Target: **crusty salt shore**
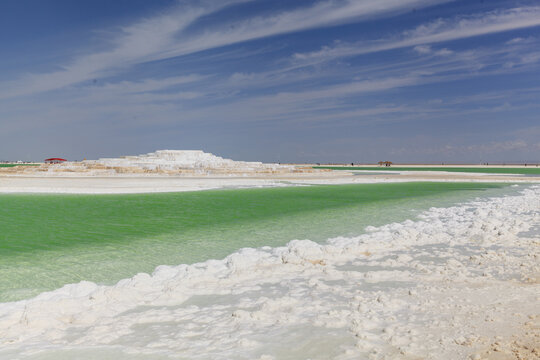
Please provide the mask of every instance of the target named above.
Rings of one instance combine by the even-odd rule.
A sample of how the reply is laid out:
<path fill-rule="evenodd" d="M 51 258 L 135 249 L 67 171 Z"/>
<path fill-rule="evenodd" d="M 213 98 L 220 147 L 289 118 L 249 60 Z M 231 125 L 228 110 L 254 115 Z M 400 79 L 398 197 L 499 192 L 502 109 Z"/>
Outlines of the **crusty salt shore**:
<path fill-rule="evenodd" d="M 0 359 L 103 358 L 130 359 L 138 356 L 151 359 L 380 359 L 537 359 L 540 349 L 540 231 L 540 186 L 533 186 L 503 197 L 476 200 L 448 208 L 433 208 L 423 213 L 417 220 L 366 228 L 367 233 L 356 238 L 335 238 L 319 244 L 306 240 L 295 240 L 279 248 L 242 249 L 222 260 L 211 260 L 194 265 L 160 266 L 151 274 L 139 274 L 109 287 L 87 282 L 72 284 L 29 300 L 0 304 Z"/>
<path fill-rule="evenodd" d="M 451 181 L 532 183 L 540 182 L 540 178 L 508 175 L 442 172 L 426 171 L 391 173 L 382 172 L 375 174 L 313 169 L 308 165 L 285 165 L 235 161 L 199 151 L 163 150 L 144 155 L 58 164 L 34 166 L 23 166 L 8 168 L 0 168 L 0 193 L 93 193 L 100 194 L 192 191 L 233 187 L 255 187 L 324 184 L 342 184 L 417 181 Z"/>

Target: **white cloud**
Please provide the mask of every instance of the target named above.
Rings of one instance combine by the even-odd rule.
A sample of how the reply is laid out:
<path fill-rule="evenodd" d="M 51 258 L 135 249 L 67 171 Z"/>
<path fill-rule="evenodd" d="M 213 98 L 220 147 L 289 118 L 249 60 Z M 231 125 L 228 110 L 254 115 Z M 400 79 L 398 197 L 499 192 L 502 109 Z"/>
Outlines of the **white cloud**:
<path fill-rule="evenodd" d="M 290 11 L 286 11 L 275 14 L 255 17 L 229 24 L 229 26 L 200 34 L 184 41 L 179 42 L 167 52 L 157 55 L 168 57 L 176 56 L 244 41 L 309 29 L 356 21 L 367 18 L 372 18 L 387 13 L 392 13 L 412 8 L 429 6 L 440 3 L 448 2 L 454 0 L 366 0 L 362 1 L 352 0 L 328 0 L 316 2 L 313 6 Z"/>
<path fill-rule="evenodd" d="M 416 43 L 420 42 L 425 43 L 431 43 L 471 37 L 540 25 L 540 7 L 536 6 L 531 6 L 502 10 L 494 11 L 478 15 L 458 17 L 451 20 L 440 19 L 418 27 L 404 33 L 405 37 L 403 43 L 411 42 Z"/>
<path fill-rule="evenodd" d="M 429 45 L 418 45 L 413 48 L 414 51 L 421 55 L 426 55 L 447 56 L 451 55 L 455 52 L 451 50 L 446 48 L 443 48 L 439 50 L 433 50 L 431 46 Z"/>
<path fill-rule="evenodd" d="M 0 92 L 0 98 L 10 97 L 57 89 L 84 81 L 100 77 L 112 72 L 130 65 L 147 61 L 173 44 L 175 35 L 202 16 L 210 13 L 231 4 L 246 1 L 244 0 L 224 0 L 218 5 L 194 8 L 183 8 L 179 11 L 146 19 L 134 24 L 120 28 L 116 33 L 107 35 L 108 41 L 113 45 L 110 50 L 90 54 L 78 57 L 66 65 L 62 66 L 62 70 L 48 73 L 36 74 L 28 74 L 17 80 L 2 84 L 1 88 L 6 90 Z"/>
<path fill-rule="evenodd" d="M 90 89 L 98 91 L 102 91 L 127 94 L 132 93 L 139 93 L 156 91 L 166 89 L 175 86 L 187 84 L 199 81 L 205 78 L 205 76 L 194 74 L 190 75 L 184 76 L 177 76 L 160 79 L 147 79 L 140 81 L 123 81 L 115 83 L 106 83 L 100 86 L 96 86 Z"/>
<path fill-rule="evenodd" d="M 538 52 L 534 52 L 526 54 L 521 57 L 521 63 L 524 64 L 538 63 L 540 60 L 540 51 L 536 51 Z"/>
<path fill-rule="evenodd" d="M 431 46 L 427 45 L 419 45 L 414 47 L 414 50 L 420 54 L 428 54 L 432 53 L 432 51 Z"/>
<path fill-rule="evenodd" d="M 431 44 L 513 30 L 531 27 L 540 26 L 540 6 L 530 6 L 496 11 L 468 16 L 461 16 L 450 19 L 439 19 L 404 32 L 398 37 L 354 44 L 340 43 L 331 47 L 326 46 L 315 52 L 294 54 L 295 60 L 309 61 L 326 61 L 340 57 L 358 55 L 395 49 L 414 46 L 415 51 L 423 54 L 430 53 L 431 47 L 427 44 Z M 438 55 L 448 55 L 451 51 L 443 49 Z M 514 39 L 515 44 L 521 41 Z"/>
<path fill-rule="evenodd" d="M 509 45 L 516 44 L 521 44 L 532 43 L 536 41 L 536 40 L 533 36 L 525 38 L 521 37 L 514 38 L 506 42 L 506 44 L 511 44 Z"/>
<path fill-rule="evenodd" d="M 179 56 L 249 40 L 280 34 L 353 21 L 399 11 L 415 7 L 427 6 L 453 0 L 367 0 L 363 1 L 347 0 L 334 0 L 318 1 L 312 6 L 278 13 L 271 16 L 260 16 L 219 27 L 197 34 L 183 34 L 182 31 L 202 17 L 213 13 L 227 6 L 248 0 L 225 0 L 204 3 L 198 7 L 182 7 L 163 15 L 156 16 L 122 28 L 119 34 L 110 36 L 113 46 L 110 50 L 79 57 L 64 65 L 61 70 L 49 73 L 26 75 L 16 81 L 1 84 L 0 98 L 4 98 L 57 89 L 83 81 L 101 77 L 133 64 Z"/>

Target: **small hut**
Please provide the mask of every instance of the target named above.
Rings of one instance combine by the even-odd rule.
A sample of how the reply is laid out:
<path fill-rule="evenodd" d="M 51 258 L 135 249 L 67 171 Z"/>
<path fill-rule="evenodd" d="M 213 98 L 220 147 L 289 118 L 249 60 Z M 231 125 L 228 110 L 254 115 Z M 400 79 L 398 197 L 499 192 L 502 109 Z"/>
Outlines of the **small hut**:
<path fill-rule="evenodd" d="M 50 164 L 57 164 L 62 163 L 67 161 L 66 159 L 60 158 L 47 158 L 49 159 L 45 159 L 44 162 Z"/>

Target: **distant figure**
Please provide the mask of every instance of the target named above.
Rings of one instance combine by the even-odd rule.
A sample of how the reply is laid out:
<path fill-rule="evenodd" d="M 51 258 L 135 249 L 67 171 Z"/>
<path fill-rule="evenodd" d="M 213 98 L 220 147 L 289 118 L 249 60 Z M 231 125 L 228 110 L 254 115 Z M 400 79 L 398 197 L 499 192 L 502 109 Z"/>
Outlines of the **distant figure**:
<path fill-rule="evenodd" d="M 354 166 L 354 163 L 351 163 L 351 166 Z"/>

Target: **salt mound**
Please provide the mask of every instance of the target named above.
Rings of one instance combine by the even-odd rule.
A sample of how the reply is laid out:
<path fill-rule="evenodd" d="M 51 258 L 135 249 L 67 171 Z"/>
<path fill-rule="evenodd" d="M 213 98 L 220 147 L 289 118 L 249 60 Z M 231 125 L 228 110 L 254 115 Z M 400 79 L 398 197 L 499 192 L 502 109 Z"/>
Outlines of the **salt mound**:
<path fill-rule="evenodd" d="M 111 167 L 135 167 L 150 170 L 164 169 L 165 170 L 190 169 L 205 169 L 228 168 L 235 169 L 242 168 L 246 169 L 269 168 L 275 168 L 279 166 L 274 164 L 264 164 L 260 162 L 253 162 L 235 161 L 230 159 L 226 159 L 200 150 L 158 150 L 158 151 L 146 154 L 135 156 L 125 156 L 118 158 L 103 158 L 98 160 L 84 161 L 89 164 L 100 164 Z"/>
<path fill-rule="evenodd" d="M 53 174 L 66 172 L 85 173 L 93 175 L 138 174 L 145 173 L 149 174 L 190 175 L 214 175 L 237 176 L 273 174 L 307 173 L 322 172 L 308 167 L 299 167 L 291 165 L 269 164 L 258 162 L 235 161 L 230 159 L 226 159 L 200 150 L 160 150 L 147 154 L 132 156 L 124 156 L 117 158 L 103 158 L 96 160 L 88 160 L 61 164 L 49 165 L 41 169 Z"/>
<path fill-rule="evenodd" d="M 160 150 L 147 154 L 132 156 L 124 156 L 116 158 L 103 158 L 96 160 L 85 160 L 81 162 L 69 162 L 58 164 L 43 164 L 39 166 L 13 170 L 14 173 L 45 173 L 49 176 L 109 176 L 118 174 L 133 175 L 137 174 L 160 175 L 199 176 L 213 175 L 224 176 L 249 176 L 254 175 L 261 176 L 274 175 L 307 174 L 328 172 L 328 170 L 314 169 L 308 166 L 285 165 L 257 162 L 236 161 L 224 158 L 199 150 Z"/>

